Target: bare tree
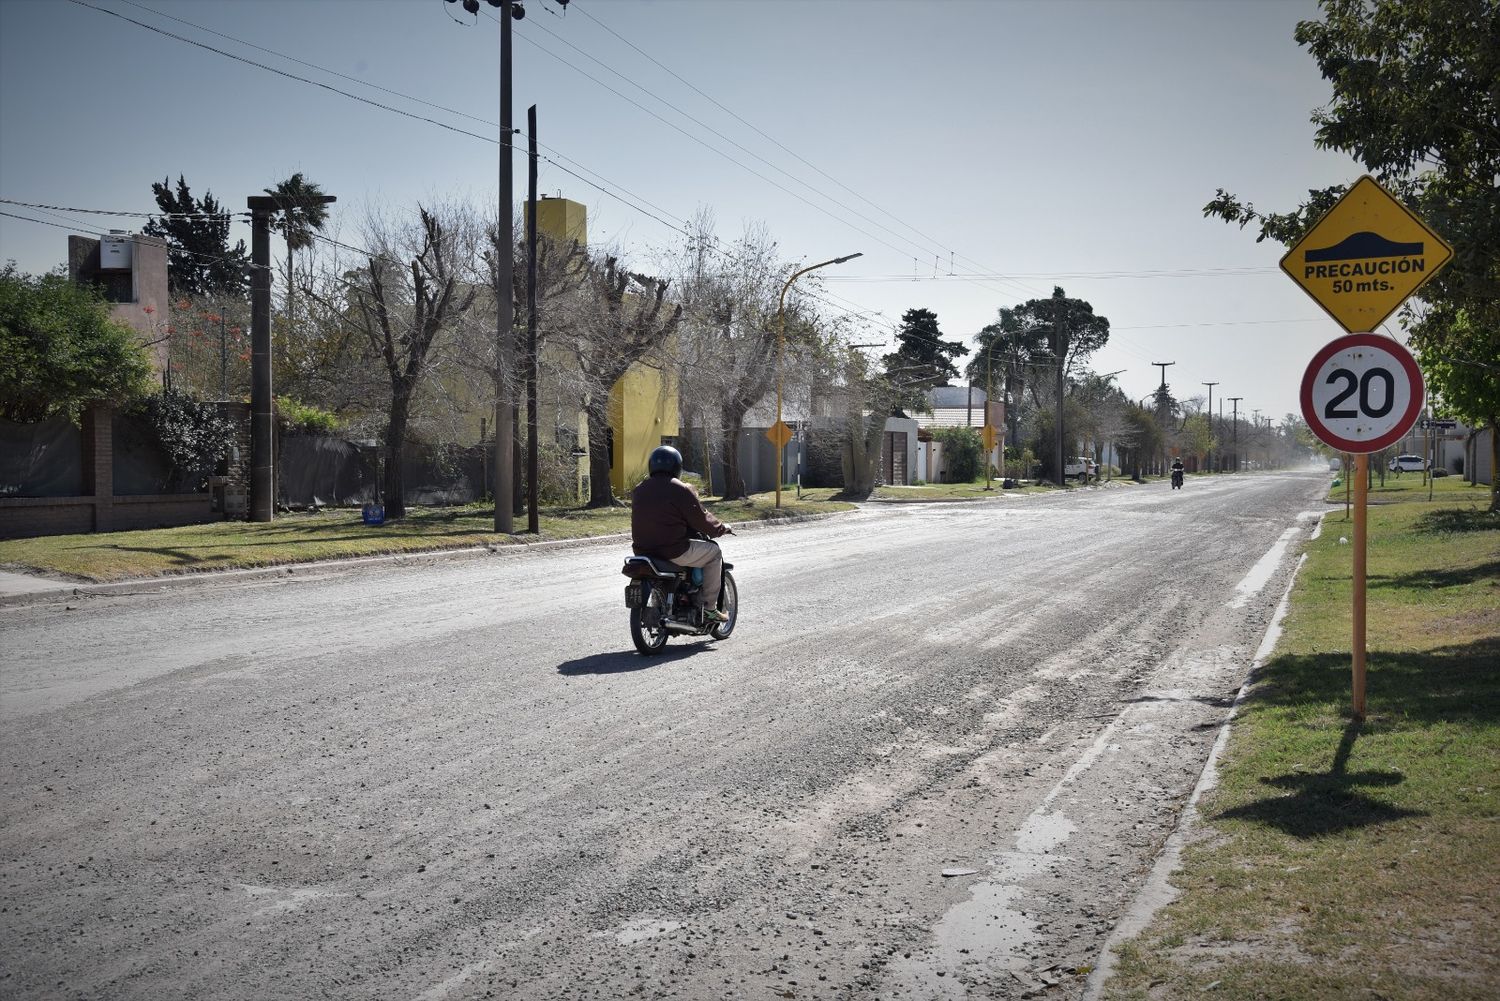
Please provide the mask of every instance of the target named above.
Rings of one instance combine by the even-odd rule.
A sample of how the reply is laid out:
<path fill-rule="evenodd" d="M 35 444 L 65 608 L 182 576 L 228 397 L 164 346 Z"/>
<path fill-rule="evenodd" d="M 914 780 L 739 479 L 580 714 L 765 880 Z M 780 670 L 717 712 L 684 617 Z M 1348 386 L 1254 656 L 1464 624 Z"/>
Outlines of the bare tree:
<path fill-rule="evenodd" d="M 502 244 L 496 224 L 486 227 L 482 256 L 486 281 L 473 308 L 463 317 L 457 337 L 449 342 L 453 365 L 468 372 L 468 391 L 494 413 L 494 389 L 503 373 L 511 400 L 517 401 L 517 411 L 494 418 L 513 421 L 513 504 L 519 513 L 525 487 L 521 457 L 524 441 L 520 410 L 524 400 L 524 370 L 520 364 L 501 374 L 496 338 L 497 304 L 494 291 L 498 284 Z M 569 347 L 559 347 L 557 332 L 570 329 L 577 321 L 582 287 L 587 273 L 587 251 L 576 241 L 557 241 L 539 232 L 537 254 L 538 351 L 539 382 L 547 386 L 554 404 L 561 406 L 561 400 L 580 401 L 584 393 L 572 365 Z M 526 267 L 515 267 L 512 272 L 511 293 L 518 362 L 523 359 L 527 338 Z M 516 261 L 525 261 L 528 252 L 518 222 L 510 234 Z"/>
<path fill-rule="evenodd" d="M 583 407 L 588 419 L 590 480 L 589 508 L 615 505 L 609 477 L 609 403 L 611 391 L 631 366 L 657 352 L 679 327 L 683 306 L 666 302 L 668 280 L 633 272 L 622 266 L 617 255 L 606 255 L 602 261 L 589 261 L 578 293 L 585 299 L 571 328 L 554 334 L 568 344 L 579 369 L 584 389 Z"/>
<path fill-rule="evenodd" d="M 742 497 L 747 493 L 739 465 L 739 443 L 747 413 L 771 391 L 777 377 L 778 306 L 782 283 L 789 270 L 777 261 L 776 246 L 763 226 L 750 226 L 727 250 L 719 251 L 712 215 L 705 210 L 693 217 L 676 284 L 685 310 L 682 327 L 681 373 L 679 379 L 686 410 L 702 418 L 706 429 L 710 415 L 716 423 L 709 435 L 720 444 L 725 470 L 721 493 L 726 498 Z M 786 310 L 787 343 L 793 351 L 805 347 L 813 330 L 802 299 L 794 296 Z"/>
<path fill-rule="evenodd" d="M 462 213 L 454 212 L 446 220 L 419 206 L 416 224 L 397 227 L 373 218 L 365 242 L 372 248 L 366 267 L 352 277 L 352 321 L 383 365 L 390 391 L 385 434 L 384 495 L 388 517 L 401 517 L 405 512 L 401 459 L 414 399 L 426 376 L 429 354 L 441 334 L 451 330 L 454 321 L 472 307 L 478 291 L 473 281 L 477 232 Z"/>

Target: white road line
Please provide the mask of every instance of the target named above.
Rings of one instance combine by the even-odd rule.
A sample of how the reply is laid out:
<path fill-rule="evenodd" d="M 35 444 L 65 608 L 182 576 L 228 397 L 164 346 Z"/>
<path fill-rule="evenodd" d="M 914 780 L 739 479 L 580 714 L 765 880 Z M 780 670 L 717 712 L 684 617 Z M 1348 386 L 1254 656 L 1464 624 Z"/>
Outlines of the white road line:
<path fill-rule="evenodd" d="M 1235 587 L 1236 595 L 1228 604 L 1229 609 L 1241 609 L 1256 594 L 1265 587 L 1283 560 L 1288 546 L 1300 529 L 1295 525 L 1283 532 L 1278 539 Z"/>

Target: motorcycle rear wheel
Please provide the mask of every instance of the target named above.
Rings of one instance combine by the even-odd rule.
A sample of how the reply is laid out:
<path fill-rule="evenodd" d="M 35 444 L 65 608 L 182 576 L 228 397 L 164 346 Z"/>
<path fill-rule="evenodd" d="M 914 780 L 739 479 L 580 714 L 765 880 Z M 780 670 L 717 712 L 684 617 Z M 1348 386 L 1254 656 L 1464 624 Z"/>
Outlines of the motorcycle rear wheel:
<path fill-rule="evenodd" d="M 646 625 L 644 620 L 646 608 L 632 608 L 630 612 L 630 629 L 633 642 L 640 655 L 649 655 L 660 651 L 665 645 L 670 635 L 660 622 L 663 612 L 661 604 L 661 593 L 657 587 L 648 587 L 646 597 L 646 605 L 655 610 L 659 624 L 654 627 Z"/>
<path fill-rule="evenodd" d="M 726 621 L 715 626 L 710 631 L 710 635 L 717 640 L 727 639 L 732 632 L 737 622 L 737 588 L 732 573 L 726 570 L 722 576 L 722 583 L 717 608 L 727 616 Z"/>

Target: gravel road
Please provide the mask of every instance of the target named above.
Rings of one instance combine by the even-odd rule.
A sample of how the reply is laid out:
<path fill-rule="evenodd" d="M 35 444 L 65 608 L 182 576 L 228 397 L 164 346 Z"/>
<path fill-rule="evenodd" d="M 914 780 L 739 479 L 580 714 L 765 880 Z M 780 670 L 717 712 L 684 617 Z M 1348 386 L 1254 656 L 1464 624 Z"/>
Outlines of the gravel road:
<path fill-rule="evenodd" d="M 1309 472 L 1194 479 L 1179 493 L 1158 484 L 958 505 L 871 505 L 832 520 L 744 533 L 726 543 L 740 586 L 741 622 L 726 643 L 673 639 L 662 657 L 639 658 L 628 640 L 618 545 L 294 572 L 280 577 L 0 607 L 0 995 L 10 998 L 436 999 L 457 998 L 1071 998 L 1173 828 L 1318 511 L 1327 475 Z"/>

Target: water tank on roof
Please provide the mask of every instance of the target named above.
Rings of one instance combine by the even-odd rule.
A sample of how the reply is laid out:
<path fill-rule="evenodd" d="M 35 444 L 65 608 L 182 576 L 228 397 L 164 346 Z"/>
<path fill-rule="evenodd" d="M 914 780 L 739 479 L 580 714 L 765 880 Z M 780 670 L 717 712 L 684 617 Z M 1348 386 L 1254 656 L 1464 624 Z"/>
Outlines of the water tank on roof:
<path fill-rule="evenodd" d="M 132 265 L 132 242 L 130 234 L 120 233 L 112 233 L 101 238 L 100 249 L 100 270 L 130 270 Z"/>

